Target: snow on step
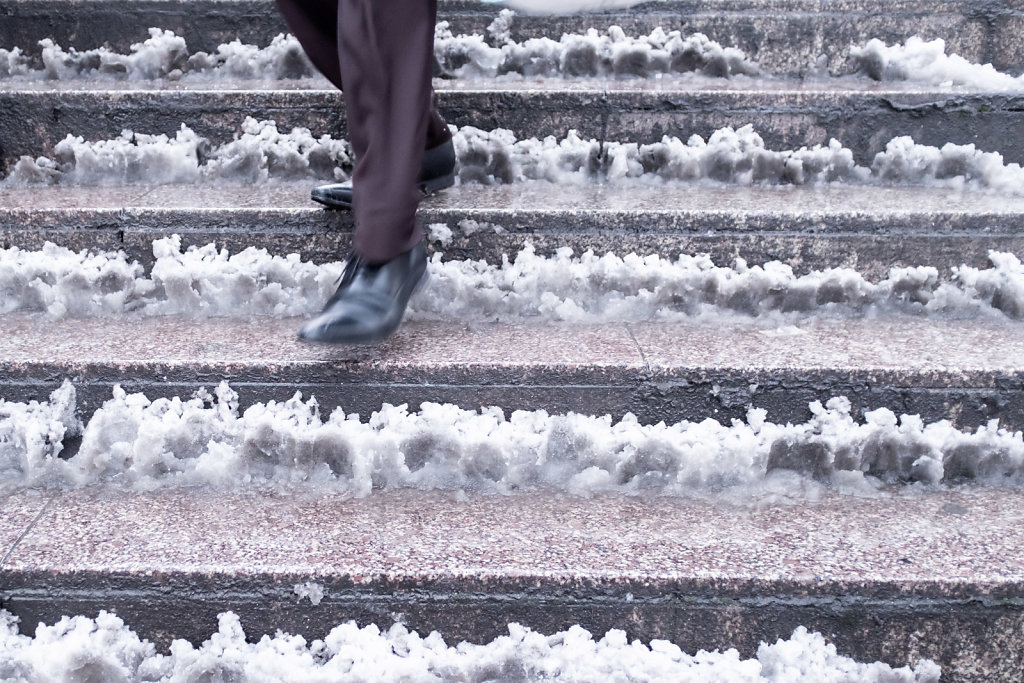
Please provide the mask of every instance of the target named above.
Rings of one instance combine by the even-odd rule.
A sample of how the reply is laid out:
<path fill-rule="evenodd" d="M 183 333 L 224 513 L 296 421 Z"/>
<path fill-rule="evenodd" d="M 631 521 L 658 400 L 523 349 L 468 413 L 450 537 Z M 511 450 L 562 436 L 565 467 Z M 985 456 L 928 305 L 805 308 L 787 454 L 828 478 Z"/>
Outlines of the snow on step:
<path fill-rule="evenodd" d="M 211 670 L 240 683 L 283 679 L 332 682 L 379 680 L 479 681 L 497 671 L 514 671 L 530 678 L 584 683 L 615 676 L 678 680 L 711 677 L 723 683 L 815 683 L 826 677 L 843 675 L 848 682 L 884 680 L 920 683 L 937 683 L 942 670 L 931 660 L 894 670 L 885 663 L 859 664 L 841 655 L 819 634 L 797 629 L 789 639 L 759 646 L 756 659 L 740 660 L 735 650 L 687 654 L 669 641 L 630 642 L 624 631 L 614 630 L 597 639 L 579 626 L 548 636 L 511 623 L 508 634 L 484 645 L 465 644 L 448 646 L 440 633 L 433 632 L 424 639 L 398 622 L 383 631 L 374 624 L 361 628 L 354 622 L 338 625 L 323 640 L 307 641 L 283 632 L 251 644 L 236 614 L 228 612 L 218 616 L 218 631 L 197 648 L 182 640 L 171 644 L 169 657 L 160 656 L 150 641 L 142 640 L 114 614 L 102 613 L 94 620 L 79 615 L 39 629 L 34 638 L 17 635 L 14 617 L 0 611 L 0 623 L 8 619 L 8 633 L 0 633 L 0 676 L 44 677 L 53 681 L 74 680 L 84 668 L 107 679 L 147 680 L 160 676 L 182 681 L 202 680 Z"/>
<path fill-rule="evenodd" d="M 193 399 L 150 399 L 115 387 L 112 398 L 92 415 L 77 416 L 74 386 L 68 381 L 44 403 L 0 403 L 0 485 L 22 487 L 83 486 L 98 482 L 114 482 L 137 490 L 200 486 L 239 489 L 255 486 L 269 490 L 330 490 L 364 496 L 385 487 L 512 493 L 541 489 L 586 496 L 610 491 L 628 495 L 719 496 L 733 500 L 779 496 L 813 500 L 829 489 L 857 496 L 891 496 L 893 484 L 921 484 L 920 491 L 940 492 L 939 483 L 1004 485 L 1024 482 L 1024 443 L 1021 433 L 999 429 L 997 419 L 973 432 L 958 431 L 945 421 L 925 425 L 918 416 L 897 416 L 884 407 L 867 413 L 862 422 L 853 418 L 849 400 L 836 398 L 809 406 L 813 418 L 799 425 L 768 423 L 764 409 L 749 409 L 745 421 L 726 424 L 713 420 L 642 426 L 631 414 L 614 424 L 609 417 L 517 411 L 508 416 L 495 407 L 470 412 L 453 405 L 425 404 L 413 414 L 405 407 L 383 406 L 363 421 L 339 408 L 325 420 L 314 397 L 305 402 L 300 394 L 283 403 L 256 404 L 240 412 L 237 394 L 224 382 L 212 393 L 201 389 Z M 76 452 L 62 458 L 65 444 L 81 440 Z"/>
<path fill-rule="evenodd" d="M 602 31 L 613 25 L 621 26 L 628 35 L 643 36 L 660 27 L 668 31 L 683 24 L 688 32 L 702 32 L 717 42 L 744 50 L 771 72 L 797 74 L 824 68 L 837 72 L 844 69 L 849 48 L 877 38 L 893 44 L 913 35 L 948 39 L 950 50 L 975 62 L 994 61 L 999 69 L 1010 70 L 1024 66 L 1019 37 L 1020 8 L 1004 0 L 983 11 L 957 3 L 942 3 L 938 8 L 932 0 L 905 2 L 896 7 L 869 0 L 826 6 L 814 2 L 783 6 L 761 0 L 734 0 L 709 7 L 685 1 L 665 2 L 591 15 L 548 17 L 516 16 L 511 37 L 521 43 L 531 39 L 558 38 L 564 33 L 585 34 L 592 27 Z M 265 0 L 233 2 L 234 12 L 225 12 L 220 2 L 110 2 L 5 2 L 8 19 L 0 30 L 0 47 L 34 48 L 33 42 L 46 38 L 83 51 L 108 43 L 123 54 L 145 37 L 145 29 L 155 26 L 175 31 L 194 50 L 215 53 L 218 46 L 240 37 L 244 43 L 266 45 L 286 28 L 273 4 Z M 454 34 L 488 35 L 488 28 L 499 16 L 500 8 L 472 1 L 441 2 L 439 16 Z"/>
<path fill-rule="evenodd" d="M 1011 196 L 1024 195 L 1024 171 L 1018 163 L 1006 163 L 999 152 L 985 152 L 973 144 L 936 147 L 919 144 L 907 136 L 892 138 L 867 166 L 858 164 L 853 151 L 834 138 L 825 145 L 773 151 L 751 124 L 738 129 L 720 128 L 707 139 L 695 134 L 685 140 L 665 134 L 660 141 L 645 144 L 585 139 L 572 130 L 566 136 L 520 139 L 509 129 L 483 130 L 470 126 L 455 130 L 454 143 L 459 183 L 506 184 L 539 179 L 563 185 L 579 185 L 600 182 L 668 183 L 705 181 L 735 185 L 818 185 L 829 184 L 934 186 L 990 192 Z M 91 141 L 69 135 L 55 145 L 52 157 L 22 156 L 2 183 L 10 187 L 59 184 L 88 185 L 212 183 L 223 182 L 249 183 L 310 178 L 345 180 L 352 165 L 348 142 L 325 135 L 317 137 L 304 127 L 282 132 L 274 121 L 246 118 L 234 140 L 218 146 L 183 124 L 174 137 L 125 131 L 115 139 Z"/>
<path fill-rule="evenodd" d="M 625 627 L 635 639 L 666 638 L 688 651 L 736 646 L 743 657 L 753 656 L 760 642 L 789 637 L 798 624 L 828 634 L 840 652 L 864 660 L 903 665 L 927 657 L 942 665 L 946 676 L 968 680 L 1007 680 L 1022 665 L 1018 648 L 992 650 L 992 643 L 1011 642 L 1020 625 L 1022 571 L 1018 561 L 1024 504 L 1020 490 L 987 488 L 863 498 L 825 494 L 813 504 L 775 505 L 768 500 L 736 501 L 601 495 L 586 499 L 523 492 L 513 496 L 394 491 L 353 500 L 334 494 L 213 493 L 201 489 L 135 493 L 104 487 L 56 494 L 14 493 L 0 501 L 0 535 L 14 545 L 5 563 L 4 605 L 27 624 L 98 609 L 115 610 L 137 633 L 165 644 L 174 636 L 202 642 L 216 627 L 218 613 L 232 609 L 252 639 L 279 629 L 318 639 L 343 620 L 389 625 L 399 615 L 407 627 L 423 633 L 438 629 L 450 641 L 486 642 L 505 633 L 511 620 L 548 634 L 579 624 L 595 633 Z M 296 595 L 294 586 L 315 582 L 324 595 L 316 606 Z"/>
<path fill-rule="evenodd" d="M 706 254 L 666 259 L 658 255 L 574 253 L 565 246 L 550 257 L 539 256 L 529 243 L 522 251 L 496 265 L 481 261 L 445 260 L 436 252 L 428 263 L 429 285 L 410 302 L 408 320 L 565 322 L 666 321 L 734 314 L 755 317 L 773 317 L 778 324 L 805 322 L 807 313 L 825 316 L 873 316 L 886 313 L 947 317 L 988 316 L 1024 319 L 1024 266 L 1013 253 L 989 252 L 990 267 L 983 269 L 960 265 L 945 275 L 933 267 L 891 267 L 887 277 L 875 283 L 854 269 L 839 268 L 796 275 L 789 265 L 776 261 L 750 266 L 741 258 L 729 266 L 718 266 Z M 53 318 L 116 315 L 134 311 L 143 315 L 187 315 L 197 318 L 225 316 L 309 316 L 319 312 L 335 288 L 344 265 L 338 261 L 319 266 L 291 254 L 283 258 L 253 247 L 234 255 L 211 244 L 183 250 L 178 235 L 152 242 L 154 262 L 149 271 L 120 253 L 76 252 L 48 243 L 42 250 L 0 249 L 0 290 L 6 294 L 0 312 L 44 311 Z M 444 246 L 453 236 L 444 224 L 428 225 L 429 238 Z"/>

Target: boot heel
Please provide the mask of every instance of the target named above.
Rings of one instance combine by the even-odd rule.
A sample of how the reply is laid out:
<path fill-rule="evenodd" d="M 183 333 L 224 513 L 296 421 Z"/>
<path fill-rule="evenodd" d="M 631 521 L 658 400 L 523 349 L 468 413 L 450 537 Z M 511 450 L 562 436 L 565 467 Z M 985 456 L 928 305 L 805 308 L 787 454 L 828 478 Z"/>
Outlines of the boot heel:
<path fill-rule="evenodd" d="M 455 181 L 455 174 L 453 170 L 451 173 L 424 181 L 420 184 L 423 195 L 430 195 L 453 186 Z"/>

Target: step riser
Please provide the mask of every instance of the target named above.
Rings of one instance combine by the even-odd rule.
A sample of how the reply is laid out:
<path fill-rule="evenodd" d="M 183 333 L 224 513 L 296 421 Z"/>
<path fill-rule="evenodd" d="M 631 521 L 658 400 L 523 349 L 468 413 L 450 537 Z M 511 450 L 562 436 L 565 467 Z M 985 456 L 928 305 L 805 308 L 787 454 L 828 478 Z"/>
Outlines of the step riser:
<path fill-rule="evenodd" d="M 745 1 L 717 3 L 713 9 L 696 2 L 672 2 L 653 4 L 624 11 L 572 17 L 517 17 L 513 25 L 513 39 L 548 37 L 556 39 L 564 33 L 580 33 L 591 27 L 621 26 L 629 35 L 645 35 L 657 27 L 689 33 L 702 32 L 725 46 L 737 46 L 758 62 L 766 73 L 805 74 L 824 53 L 830 70 L 844 72 L 848 47 L 876 37 L 892 44 L 913 35 L 947 40 L 947 49 L 975 63 L 991 63 L 1001 70 L 1019 72 L 1024 66 L 1024 11 L 1010 2 L 904 2 L 895 6 L 853 2 L 835 8 L 834 3 L 806 2 L 777 8 L 767 2 Z M 248 43 L 264 45 L 286 28 L 272 2 L 244 0 L 230 3 L 117 0 L 70 3 L 59 1 L 21 2 L 6 0 L 0 3 L 0 47 L 34 50 L 36 41 L 49 37 L 62 46 L 89 49 L 106 44 L 122 52 L 143 39 L 148 27 L 168 29 L 185 38 L 191 51 L 214 51 L 218 45 L 239 38 Z M 440 3 L 439 20 L 449 20 L 453 33 L 483 34 L 498 11 L 469 0 Z"/>
<path fill-rule="evenodd" d="M 66 589 L 49 576 L 23 577 L 14 574 L 5 590 L 4 609 L 21 618 L 23 634 L 31 635 L 38 622 L 53 624 L 66 615 L 96 616 L 100 610 L 114 611 L 137 633 L 163 649 L 179 637 L 199 645 L 217 630 L 217 614 L 229 610 L 238 614 L 250 640 L 282 631 L 303 635 L 309 641 L 324 637 L 336 625 L 353 619 L 360 625 L 377 624 L 386 629 L 399 614 L 407 627 L 423 634 L 439 630 L 450 646 L 462 641 L 482 643 L 507 634 L 507 624 L 514 622 L 543 633 L 561 632 L 577 624 L 598 635 L 615 628 L 625 630 L 631 640 L 667 639 L 690 651 L 736 648 L 744 659 L 756 655 L 758 644 L 788 638 L 799 625 L 826 635 L 840 653 L 861 661 L 885 661 L 899 667 L 926 655 L 944 666 L 942 681 L 1012 681 L 1024 664 L 1015 645 L 1024 626 L 1024 609 L 969 600 L 859 599 L 850 595 L 806 597 L 799 586 L 789 590 L 757 587 L 751 594 L 731 595 L 720 589 L 695 591 L 691 586 L 675 584 L 661 586 L 671 598 L 626 601 L 625 593 L 641 588 L 627 583 L 601 594 L 567 596 L 563 586 L 505 587 L 498 582 L 481 585 L 412 586 L 398 587 L 381 582 L 347 591 L 328 589 L 341 595 L 315 607 L 298 605 L 291 585 L 318 580 L 316 576 L 268 576 L 256 587 L 217 577 L 197 577 L 192 581 L 126 582 L 114 589 L 115 577 L 79 577 Z"/>
<path fill-rule="evenodd" d="M 239 393 L 241 406 L 287 400 L 298 391 L 305 396 L 315 396 L 325 416 L 336 407 L 368 417 L 383 404 L 407 404 L 416 411 L 423 402 L 452 403 L 471 410 L 495 405 L 510 413 L 517 410 L 546 410 L 553 413 L 610 414 L 615 420 L 630 412 L 645 424 L 699 421 L 711 417 L 725 423 L 733 419 L 745 420 L 749 407 L 764 408 L 773 423 L 803 422 L 811 418 L 809 403 L 846 395 L 852 402 L 854 414 L 884 406 L 897 414 L 919 415 L 927 422 L 950 420 L 960 429 L 972 429 L 998 418 L 1001 427 L 1013 430 L 1024 429 L 1024 407 L 1019 399 L 1024 391 L 1024 377 L 1015 374 L 976 378 L 978 387 L 947 388 L 943 385 L 956 383 L 958 376 L 904 377 L 867 373 L 779 370 L 770 373 L 714 370 L 668 372 L 654 379 L 639 373 L 620 372 L 615 383 L 568 369 L 544 371 L 543 377 L 515 377 L 514 373 L 493 369 L 473 370 L 454 368 L 378 371 L 369 364 L 345 372 L 332 363 L 281 364 L 259 372 L 238 371 L 224 364 L 207 366 L 189 364 L 171 368 L 165 365 L 65 367 L 55 364 L 14 366 L 0 363 L 0 395 L 10 402 L 45 401 L 66 377 L 72 379 L 78 392 L 79 415 L 85 419 L 109 399 L 116 384 L 130 393 L 143 392 L 149 399 L 192 396 L 200 388 L 211 389 L 224 379 Z"/>
<path fill-rule="evenodd" d="M 708 138 L 715 130 L 752 124 L 769 149 L 783 150 L 828 143 L 833 137 L 852 150 L 858 163 L 868 165 L 893 137 L 911 135 L 917 143 L 942 147 L 945 143 L 974 144 L 983 151 L 999 151 L 1007 162 L 1024 162 L 1024 97 L 999 95 L 932 96 L 905 94 L 865 95 L 681 92 L 656 93 L 585 93 L 443 92 L 438 94 L 439 108 L 451 124 L 491 130 L 499 128 L 511 129 L 519 139 L 552 135 L 561 138 L 570 130 L 577 130 L 582 138 L 621 142 L 653 143 L 668 135 L 686 140 L 693 133 Z M 6 141 L 0 152 L 7 173 L 21 155 L 36 156 L 52 153 L 53 146 L 70 134 L 92 140 L 116 138 L 125 128 L 139 133 L 175 135 L 183 123 L 215 144 L 224 144 L 240 131 L 245 116 L 274 120 L 282 133 L 301 126 L 317 135 L 346 138 L 342 95 L 320 91 L 292 92 L 131 92 L 123 93 L 60 93 L 38 92 L 0 93 L 0 110 L 10 113 L 0 121 L 0 138 Z"/>

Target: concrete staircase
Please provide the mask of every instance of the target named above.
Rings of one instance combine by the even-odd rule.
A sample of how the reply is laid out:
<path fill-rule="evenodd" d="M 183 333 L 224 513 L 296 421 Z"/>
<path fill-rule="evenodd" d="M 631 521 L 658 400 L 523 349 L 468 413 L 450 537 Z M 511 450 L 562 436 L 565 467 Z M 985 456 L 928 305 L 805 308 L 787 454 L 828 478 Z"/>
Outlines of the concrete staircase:
<path fill-rule="evenodd" d="M 388 625 L 399 614 L 413 628 L 479 641 L 499 635 L 512 620 L 549 632 L 578 623 L 596 632 L 623 627 L 635 638 L 669 638 L 685 649 L 738 647 L 743 655 L 801 625 L 823 632 L 844 654 L 902 665 L 926 656 L 944 665 L 943 680 L 1017 680 L 1024 669 L 1024 516 L 1020 490 L 986 483 L 894 492 L 867 500 L 833 491 L 781 505 L 735 506 L 711 494 L 682 498 L 516 492 L 506 496 L 391 490 L 356 499 L 315 493 L 179 490 L 144 493 L 109 484 L 70 490 L 0 487 L 0 607 L 21 617 L 24 630 L 65 615 L 113 609 L 143 635 L 163 645 L 176 636 L 200 640 L 213 631 L 217 612 L 235 610 L 251 636 L 280 629 L 317 636 L 346 618 Z M 637 416 L 643 422 L 744 418 L 752 405 L 776 422 L 807 420 L 809 402 L 847 395 L 856 411 L 882 407 L 971 430 L 995 418 L 1011 429 L 1024 429 L 1024 328 L 1008 315 L 969 317 L 890 315 L 816 319 L 804 335 L 771 339 L 756 320 L 531 324 L 466 320 L 409 323 L 379 348 L 334 349 L 298 344 L 295 319 L 136 317 L 51 320 L 39 312 L 0 315 L 0 399 L 43 400 L 67 377 L 75 383 L 83 420 L 109 398 L 115 383 L 150 396 L 183 396 L 228 379 L 245 405 L 313 393 L 325 412 L 337 405 L 365 416 L 384 403 L 452 402 L 462 406 Z M 1024 9 L 1015 2 L 742 0 L 679 2 L 671 0 L 603 16 L 516 18 L 512 37 L 522 39 L 617 25 L 637 36 L 661 26 L 742 48 L 767 76 L 735 80 L 438 81 L 439 107 L 453 125 L 508 129 L 519 138 L 565 135 L 571 128 L 599 143 L 650 142 L 752 124 L 770 149 L 794 149 L 838 138 L 864 166 L 895 136 L 910 135 L 921 144 L 970 144 L 1024 163 L 1024 96 L 848 78 L 847 48 L 870 39 L 945 38 L 950 52 L 1017 74 L 1024 69 Z M 989 249 L 1024 255 L 1024 196 L 905 186 L 595 185 L 577 188 L 516 183 L 489 187 L 469 183 L 423 202 L 423 224 L 475 221 L 502 226 L 502 232 L 456 233 L 444 258 L 499 260 L 530 243 L 543 255 L 560 247 L 660 254 L 710 253 L 717 263 L 783 261 L 800 273 L 845 265 L 878 279 L 892 266 L 985 266 Z M 347 214 L 324 212 L 307 201 L 310 180 L 257 185 L 0 187 L 0 246 L 39 249 L 46 240 L 73 249 L 116 250 L 149 265 L 153 239 L 180 234 L 184 245 L 255 246 L 322 262 L 343 258 L 352 224 Z M 0 79 L 0 169 L 9 174 L 20 155 L 45 156 L 68 134 L 104 141 L 122 132 L 173 135 L 183 123 L 215 145 L 231 141 L 247 115 L 344 139 L 343 99 L 322 81 L 147 84 L 119 81 L 32 83 Z M 196 52 L 235 39 L 266 46 L 284 28 L 271 3 L 260 0 L 0 0 L 0 48 L 32 49 L 47 36 L 64 47 L 127 49 L 152 26 L 173 30 Z M 484 33 L 498 11 L 468 0 L 443 0 L 440 12 L 454 33 Z M 328 594 L 317 606 L 296 600 L 293 585 L 318 581 Z"/>

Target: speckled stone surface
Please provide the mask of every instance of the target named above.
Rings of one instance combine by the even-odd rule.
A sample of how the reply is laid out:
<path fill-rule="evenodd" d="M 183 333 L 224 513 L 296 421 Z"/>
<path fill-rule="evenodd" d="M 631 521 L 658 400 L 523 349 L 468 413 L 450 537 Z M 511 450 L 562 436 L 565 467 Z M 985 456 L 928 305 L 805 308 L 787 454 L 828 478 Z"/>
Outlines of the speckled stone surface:
<path fill-rule="evenodd" d="M 188 394 L 228 379 L 247 403 L 288 398 L 297 390 L 316 396 L 325 410 L 337 405 L 367 415 L 384 403 L 453 402 L 470 409 L 492 404 L 508 409 L 542 409 L 616 415 L 632 412 L 645 421 L 744 417 L 749 406 L 766 407 L 770 420 L 807 420 L 809 402 L 845 394 L 856 410 L 885 406 L 899 413 L 921 414 L 925 420 L 951 419 L 964 428 L 997 418 L 1010 427 L 1024 427 L 1024 326 L 996 316 L 957 321 L 908 316 L 829 320 L 812 318 L 770 322 L 733 316 L 668 324 L 541 325 L 449 322 L 404 324 L 392 339 L 376 347 L 335 347 L 301 344 L 295 337 L 296 319 L 186 319 L 173 317 L 82 319 L 58 323 L 36 314 L 9 314 L 0 319 L 0 382 L 8 400 L 44 399 L 64 378 L 72 378 L 79 390 L 80 410 L 88 413 L 109 397 L 114 383 L 153 396 Z M 75 335 L 55 334 L 56 326 L 74 324 Z"/>
<path fill-rule="evenodd" d="M 350 618 L 387 625 L 399 613 L 413 629 L 439 629 L 453 639 L 490 640 L 513 618 L 550 632 L 578 622 L 596 631 L 618 626 L 641 638 L 669 637 L 687 648 L 736 646 L 748 654 L 759 640 L 785 636 L 799 623 L 824 631 L 844 653 L 899 663 L 930 656 L 948 666 L 944 680 L 982 680 L 978 674 L 1001 676 L 1021 663 L 1019 653 L 999 650 L 1024 624 L 1024 495 L 1017 489 L 981 488 L 887 492 L 868 499 L 832 494 L 780 504 L 755 497 L 692 499 L 605 496 L 583 499 L 541 491 L 508 496 L 408 491 L 379 492 L 360 500 L 306 491 L 272 494 L 199 490 L 132 493 L 107 487 L 63 493 L 7 560 L 0 581 L 0 598 L 31 627 L 36 619 L 51 620 L 64 611 L 116 608 L 135 628 L 154 638 L 207 636 L 217 610 L 236 609 L 252 636 L 281 627 L 321 636 L 333 623 Z M 322 584 L 327 595 L 317 607 L 298 599 L 292 586 L 312 580 Z M 959 629 L 942 637 L 942 624 Z"/>
<path fill-rule="evenodd" d="M 0 485 L 0 572 L 2 572 L 5 559 L 14 549 L 18 541 L 29 531 L 33 524 L 50 502 L 54 494 L 41 491 L 17 491 L 6 485 Z"/>
<path fill-rule="evenodd" d="M 514 255 L 529 242 L 542 255 L 568 245 L 576 251 L 657 253 L 665 257 L 708 252 L 716 262 L 725 266 L 740 256 L 752 264 L 779 259 L 799 272 L 837 266 L 854 267 L 870 278 L 883 278 L 892 266 L 932 265 L 943 271 L 960 264 L 986 268 L 990 249 L 1024 254 L 1024 237 L 1018 227 L 1024 219 L 1024 199 L 939 189 L 882 187 L 752 188 L 675 184 L 659 187 L 588 185 L 569 192 L 549 183 L 526 183 L 506 186 L 465 185 L 427 199 L 420 207 L 420 222 L 425 225 L 443 223 L 453 231 L 451 241 L 430 243 L 447 258 L 482 259 L 499 263 L 503 254 Z M 152 262 L 152 240 L 179 233 L 185 246 L 214 243 L 235 253 L 255 243 L 275 254 L 295 253 L 319 263 L 345 257 L 352 228 L 350 213 L 321 210 L 307 198 L 314 181 L 257 186 L 164 186 L 160 187 L 0 189 L 0 246 L 39 249 L 46 240 L 72 249 L 121 250 L 144 263 Z M 458 225 L 467 219 L 485 228 L 468 234 Z"/>

